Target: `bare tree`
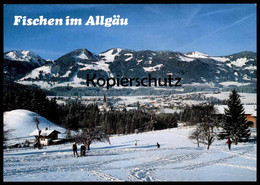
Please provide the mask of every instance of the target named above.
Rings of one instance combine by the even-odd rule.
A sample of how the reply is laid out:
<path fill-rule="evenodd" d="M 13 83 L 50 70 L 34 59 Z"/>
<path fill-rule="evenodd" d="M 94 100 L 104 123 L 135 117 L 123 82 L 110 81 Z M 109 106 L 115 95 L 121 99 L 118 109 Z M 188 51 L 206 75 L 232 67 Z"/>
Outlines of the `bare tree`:
<path fill-rule="evenodd" d="M 202 134 L 201 130 L 197 128 L 189 135 L 189 139 L 194 140 L 196 140 L 197 144 L 198 148 L 199 146 L 200 141 L 201 143 Z"/>
<path fill-rule="evenodd" d="M 214 141 L 216 136 L 216 131 L 217 119 L 215 115 L 215 111 L 216 112 L 213 106 L 209 105 L 202 105 L 206 107 L 205 108 L 203 112 L 204 113 L 196 116 L 200 116 L 200 118 L 201 122 L 196 124 L 196 130 L 192 132 L 189 138 L 191 139 L 195 139 L 197 141 L 198 147 L 200 142 L 204 144 L 207 145 L 207 150 L 209 149 L 211 145 Z"/>
<path fill-rule="evenodd" d="M 41 129 L 40 131 L 39 126 L 40 122 L 37 116 L 36 115 L 33 119 L 34 123 L 35 123 L 38 130 L 38 134 L 36 146 L 38 149 L 41 149 L 40 139 Z"/>
<path fill-rule="evenodd" d="M 74 137 L 76 143 L 80 143 L 86 145 L 87 145 L 87 149 L 90 150 L 90 145 L 94 142 L 98 141 L 100 142 L 104 142 L 106 141 L 110 143 L 109 136 L 103 132 L 102 131 L 100 127 L 91 127 L 93 128 L 88 128 L 82 129 L 82 132 Z"/>
<path fill-rule="evenodd" d="M 205 143 L 203 144 L 207 145 L 207 150 L 209 149 L 211 145 L 214 141 L 216 136 L 215 125 L 214 123 L 210 122 L 203 122 L 199 124 L 198 123 L 198 127 L 201 133 L 201 143 Z"/>

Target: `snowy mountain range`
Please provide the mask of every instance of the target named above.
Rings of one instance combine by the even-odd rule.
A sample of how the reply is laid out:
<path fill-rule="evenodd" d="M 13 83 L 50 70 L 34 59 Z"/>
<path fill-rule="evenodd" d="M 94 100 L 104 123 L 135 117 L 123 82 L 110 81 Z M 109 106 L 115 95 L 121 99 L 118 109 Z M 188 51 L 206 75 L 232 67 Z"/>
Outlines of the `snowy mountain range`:
<path fill-rule="evenodd" d="M 64 87 L 79 88 L 86 88 L 86 76 L 88 73 L 91 77 L 94 74 L 101 78 L 114 77 L 140 78 L 147 77 L 150 73 L 153 77 L 160 78 L 166 78 L 168 74 L 176 78 L 182 78 L 181 84 L 184 86 L 204 85 L 208 85 L 212 87 L 223 87 L 231 85 L 240 86 L 256 85 L 257 56 L 255 52 L 246 51 L 226 56 L 212 56 L 196 51 L 187 53 L 183 53 L 170 51 L 150 51 L 152 50 L 137 51 L 120 48 L 113 48 L 97 55 L 85 49 L 78 49 L 62 56 L 56 60 L 47 62 L 35 53 L 28 51 L 11 51 L 4 54 L 4 66 L 10 66 L 9 63 L 24 64 L 23 77 L 18 73 L 19 78 L 15 78 L 16 82 L 27 85 L 35 84 L 45 89 L 52 89 Z M 4 67 L 5 74 L 14 74 L 18 69 Z"/>
<path fill-rule="evenodd" d="M 4 61 L 3 70 L 5 77 L 8 77 L 12 79 L 18 79 L 22 77 L 33 70 L 34 69 L 40 67 L 47 62 L 43 59 L 40 56 L 35 53 L 31 51 L 21 50 L 14 50 L 9 52 L 4 53 Z"/>

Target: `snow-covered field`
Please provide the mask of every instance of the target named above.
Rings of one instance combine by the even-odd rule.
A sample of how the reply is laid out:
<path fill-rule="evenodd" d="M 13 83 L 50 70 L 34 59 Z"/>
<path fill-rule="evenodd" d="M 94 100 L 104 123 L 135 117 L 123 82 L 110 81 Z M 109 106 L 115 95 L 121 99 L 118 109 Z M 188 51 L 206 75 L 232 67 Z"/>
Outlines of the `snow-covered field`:
<path fill-rule="evenodd" d="M 230 152 L 224 140 L 216 140 L 212 145 L 208 151 L 204 145 L 198 146 L 187 138 L 193 128 L 182 127 L 136 134 L 115 136 L 110 136 L 111 146 L 107 143 L 93 143 L 90 150 L 85 157 L 74 157 L 72 151 L 71 144 L 52 146 L 48 146 L 41 150 L 35 149 L 4 151 L 3 177 L 4 181 L 256 181 L 256 142 L 240 143 L 236 146 L 232 145 Z M 159 148 L 155 147 L 157 142 L 162 146 Z M 137 139 L 137 146 L 133 145 Z"/>
<path fill-rule="evenodd" d="M 237 93 L 240 95 L 240 99 L 242 104 L 249 104 L 247 103 L 255 104 L 257 101 L 257 94 L 255 93 L 239 93 L 241 92 Z M 222 100 L 228 99 L 231 92 L 222 92 L 218 94 L 212 94 L 208 93 L 204 95 L 207 97 L 214 97 L 219 99 Z"/>
<path fill-rule="evenodd" d="M 185 97 L 193 95 L 196 95 L 201 94 L 207 98 L 216 98 L 220 100 L 224 100 L 228 99 L 231 92 L 229 91 L 225 92 L 221 92 L 217 94 L 210 92 L 204 91 L 200 91 L 202 92 L 186 93 L 173 94 L 173 97 L 180 98 L 184 98 L 184 99 L 180 99 L 181 102 L 187 104 L 191 105 L 192 104 L 198 104 L 204 102 L 206 102 L 206 100 L 201 101 L 189 99 L 185 100 Z M 120 98 L 123 99 L 118 102 L 121 103 L 125 103 L 126 105 L 130 104 L 135 103 L 139 100 L 139 103 L 145 103 L 158 102 L 158 98 L 159 100 L 163 100 L 165 96 L 163 95 L 154 95 L 144 96 L 138 95 L 140 96 L 114 96 L 116 98 Z M 256 104 L 257 102 L 257 93 L 240 93 L 239 91 L 240 99 L 242 104 Z M 98 98 L 103 100 L 104 96 L 82 96 L 83 99 L 87 99 L 91 98 L 93 102 L 97 100 L 93 100 L 93 98 L 99 99 Z M 67 97 L 63 96 L 59 96 L 62 98 L 67 99 Z M 64 101 L 60 100 L 56 100 L 61 102 L 59 103 L 64 103 Z M 53 98 L 55 96 L 48 96 L 49 98 Z M 76 98 L 76 95 L 75 97 L 72 98 Z M 110 96 L 110 97 L 114 97 L 112 96 Z"/>

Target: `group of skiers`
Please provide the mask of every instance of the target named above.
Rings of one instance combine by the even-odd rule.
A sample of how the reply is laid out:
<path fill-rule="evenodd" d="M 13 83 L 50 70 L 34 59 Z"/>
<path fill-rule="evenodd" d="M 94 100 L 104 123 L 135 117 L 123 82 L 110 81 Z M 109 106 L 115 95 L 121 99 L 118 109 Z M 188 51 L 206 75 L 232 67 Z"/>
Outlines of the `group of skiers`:
<path fill-rule="evenodd" d="M 73 155 L 79 157 L 78 153 L 77 152 L 77 145 L 75 142 L 72 147 L 73 149 Z M 80 151 L 80 155 L 83 156 L 85 156 L 86 150 L 86 149 L 85 145 L 82 145 L 80 149 L 81 149 Z M 231 146 L 232 142 L 229 137 L 226 143 L 228 144 L 229 151 L 230 149 L 231 151 Z M 157 148 L 160 148 L 160 145 L 157 141 Z M 135 140 L 135 146 L 137 146 L 137 140 Z"/>
<path fill-rule="evenodd" d="M 73 155 L 79 157 L 78 153 L 77 152 L 77 145 L 75 142 L 72 147 L 73 149 Z M 85 145 L 82 145 L 81 148 L 80 154 L 81 156 L 85 156 L 86 150 L 86 149 Z"/>

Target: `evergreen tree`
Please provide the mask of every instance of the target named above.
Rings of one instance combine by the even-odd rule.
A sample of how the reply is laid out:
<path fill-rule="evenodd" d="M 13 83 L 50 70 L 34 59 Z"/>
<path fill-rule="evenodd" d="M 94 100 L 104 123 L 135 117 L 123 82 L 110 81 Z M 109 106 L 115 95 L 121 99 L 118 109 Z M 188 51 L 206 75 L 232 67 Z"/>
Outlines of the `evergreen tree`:
<path fill-rule="evenodd" d="M 221 125 L 224 131 L 219 134 L 219 138 L 223 139 L 232 138 L 236 146 L 239 139 L 244 138 L 248 139 L 250 135 L 250 130 L 245 117 L 245 113 L 243 105 L 242 105 L 239 97 L 240 97 L 236 90 L 232 90 L 231 94 L 229 95 L 229 99 L 227 100 L 227 104 L 228 108 L 226 109 L 225 107 L 225 112 L 223 122 Z"/>

